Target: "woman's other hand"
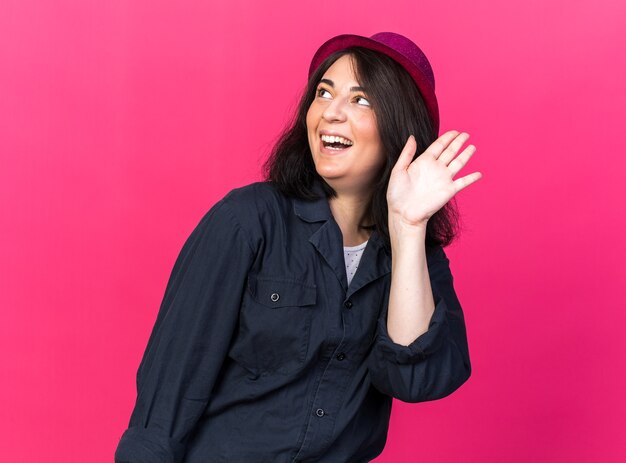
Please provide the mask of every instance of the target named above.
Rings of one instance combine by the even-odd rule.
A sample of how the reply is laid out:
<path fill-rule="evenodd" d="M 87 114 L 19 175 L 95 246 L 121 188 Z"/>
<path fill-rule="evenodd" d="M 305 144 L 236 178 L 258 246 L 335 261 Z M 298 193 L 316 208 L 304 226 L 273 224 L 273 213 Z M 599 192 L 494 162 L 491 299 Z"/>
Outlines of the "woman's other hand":
<path fill-rule="evenodd" d="M 482 178 L 481 172 L 475 172 L 455 180 L 454 176 L 464 167 L 476 150 L 475 145 L 468 145 L 459 155 L 459 151 L 469 138 L 469 133 L 455 131 L 448 131 L 442 135 L 429 146 L 424 153 L 413 160 L 417 147 L 414 137 L 410 136 L 391 173 L 387 191 L 387 199 L 390 218 L 400 219 L 405 226 L 425 226 L 430 217 L 445 205 L 458 192 Z"/>

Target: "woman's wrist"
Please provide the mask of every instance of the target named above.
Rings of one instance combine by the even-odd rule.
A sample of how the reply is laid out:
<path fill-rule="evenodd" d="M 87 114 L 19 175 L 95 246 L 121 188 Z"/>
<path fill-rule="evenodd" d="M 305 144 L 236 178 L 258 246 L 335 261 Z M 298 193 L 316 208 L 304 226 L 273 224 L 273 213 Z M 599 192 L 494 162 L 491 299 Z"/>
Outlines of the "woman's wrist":
<path fill-rule="evenodd" d="M 425 240 L 427 227 L 427 220 L 414 223 L 409 223 L 401 217 L 392 215 L 390 215 L 388 219 L 388 224 L 390 239 L 393 245 L 394 242 L 401 242 L 405 240 L 413 243 Z"/>

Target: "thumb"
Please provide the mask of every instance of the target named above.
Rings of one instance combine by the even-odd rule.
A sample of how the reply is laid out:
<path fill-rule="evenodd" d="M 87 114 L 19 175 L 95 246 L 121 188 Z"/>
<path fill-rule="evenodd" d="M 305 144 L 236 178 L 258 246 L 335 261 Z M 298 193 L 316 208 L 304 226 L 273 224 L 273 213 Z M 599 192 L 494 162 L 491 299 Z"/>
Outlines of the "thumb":
<path fill-rule="evenodd" d="M 397 161 L 393 169 L 399 169 L 406 170 L 411 163 L 415 154 L 417 148 L 417 144 L 415 139 L 413 135 L 410 135 L 402 151 L 399 156 Z"/>

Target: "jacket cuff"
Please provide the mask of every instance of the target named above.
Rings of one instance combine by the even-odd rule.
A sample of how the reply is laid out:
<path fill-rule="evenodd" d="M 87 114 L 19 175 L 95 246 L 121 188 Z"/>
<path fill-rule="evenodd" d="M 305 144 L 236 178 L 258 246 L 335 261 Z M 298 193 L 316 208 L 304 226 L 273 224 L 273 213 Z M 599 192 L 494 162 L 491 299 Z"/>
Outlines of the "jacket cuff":
<path fill-rule="evenodd" d="M 399 364 L 410 364 L 418 362 L 425 359 L 438 350 L 447 334 L 448 328 L 446 317 L 446 313 L 447 309 L 445 300 L 435 293 L 434 294 L 435 308 L 429 324 L 428 330 L 415 339 L 412 343 L 406 346 L 393 342 L 388 335 L 386 316 L 379 319 L 378 326 L 378 344 L 379 350 L 383 357 L 392 362 Z"/>
<path fill-rule="evenodd" d="M 176 463 L 181 462 L 185 452 L 185 446 L 168 438 L 159 438 L 154 436 L 154 432 L 151 432 L 144 428 L 134 427 L 130 427 L 124 433 L 121 438 L 115 453 L 115 463 Z"/>

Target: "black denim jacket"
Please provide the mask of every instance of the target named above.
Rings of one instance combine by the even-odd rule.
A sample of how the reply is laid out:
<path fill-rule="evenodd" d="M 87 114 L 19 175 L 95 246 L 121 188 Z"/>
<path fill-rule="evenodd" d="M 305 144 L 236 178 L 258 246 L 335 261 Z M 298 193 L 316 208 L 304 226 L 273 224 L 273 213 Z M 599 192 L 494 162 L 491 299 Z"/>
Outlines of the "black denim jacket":
<path fill-rule="evenodd" d="M 434 400 L 450 394 L 470 377 L 470 364 L 463 313 L 454 290 L 448 259 L 440 246 L 427 251 L 428 268 L 436 306 L 428 330 L 407 347 L 393 343 L 386 333 L 386 316 L 390 285 L 391 258 L 377 232 L 371 235 L 352 283 L 347 285 L 341 232 L 331 213 L 327 199 L 304 201 L 283 196 L 271 184 L 262 182 L 233 190 L 206 214 L 185 243 L 173 269 L 150 339 L 137 373 L 137 398 L 128 429 L 122 436 L 115 455 L 115 462 L 143 463 L 178 462 L 367 462 L 379 455 L 384 447 L 393 397 L 406 402 Z"/>

